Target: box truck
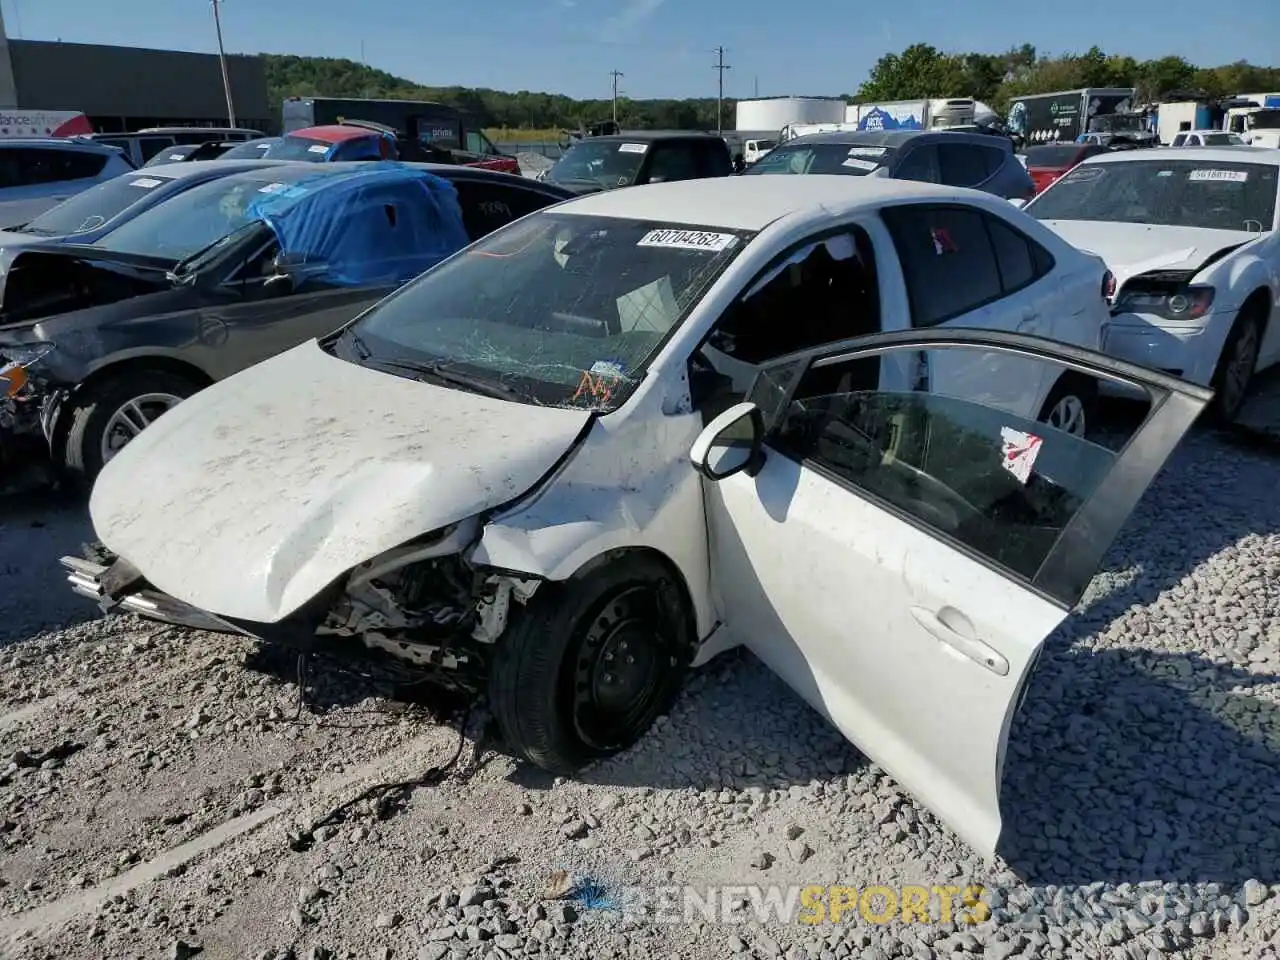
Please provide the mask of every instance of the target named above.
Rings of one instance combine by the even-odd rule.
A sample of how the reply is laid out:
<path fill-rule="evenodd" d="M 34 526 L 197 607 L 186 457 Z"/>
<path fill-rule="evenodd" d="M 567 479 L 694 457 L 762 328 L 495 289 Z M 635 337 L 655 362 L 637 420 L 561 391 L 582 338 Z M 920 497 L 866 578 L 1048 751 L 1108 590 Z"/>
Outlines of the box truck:
<path fill-rule="evenodd" d="M 1018 97 L 1011 101 L 1007 122 L 1009 132 L 1027 145 L 1058 142 L 1072 142 L 1088 130 L 1088 122 L 1093 117 L 1119 113 L 1131 113 L 1135 88 L 1082 88 L 1075 90 L 1063 91 Z"/>

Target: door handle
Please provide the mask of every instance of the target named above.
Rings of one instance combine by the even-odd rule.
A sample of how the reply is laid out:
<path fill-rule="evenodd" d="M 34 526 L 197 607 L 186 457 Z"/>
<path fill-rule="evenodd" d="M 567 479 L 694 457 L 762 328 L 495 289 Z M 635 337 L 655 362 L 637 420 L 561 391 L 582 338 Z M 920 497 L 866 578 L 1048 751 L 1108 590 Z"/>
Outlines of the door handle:
<path fill-rule="evenodd" d="M 976 638 L 966 636 L 946 624 L 940 614 L 921 606 L 912 606 L 910 611 L 914 619 L 935 638 L 999 676 L 1009 675 L 1010 667 L 1008 660 L 996 650 L 984 642 Z M 953 616 L 967 620 L 962 614 L 950 607 L 944 607 L 941 614 L 946 614 L 949 610 Z"/>

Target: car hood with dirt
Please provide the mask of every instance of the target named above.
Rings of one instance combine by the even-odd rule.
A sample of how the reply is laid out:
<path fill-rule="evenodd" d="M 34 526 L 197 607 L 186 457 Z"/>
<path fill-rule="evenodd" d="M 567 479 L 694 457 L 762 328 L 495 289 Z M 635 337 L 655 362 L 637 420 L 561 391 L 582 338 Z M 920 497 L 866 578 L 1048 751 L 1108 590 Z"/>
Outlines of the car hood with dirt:
<path fill-rule="evenodd" d="M 105 546 L 130 560 L 151 584 L 214 614 L 271 624 L 287 616 L 348 570 L 394 547 L 510 501 L 533 487 L 570 450 L 589 418 L 588 412 L 521 404 L 395 376 L 338 359 L 311 342 L 258 365 L 196 395 L 153 424 L 109 463 L 93 488 L 89 512 Z"/>

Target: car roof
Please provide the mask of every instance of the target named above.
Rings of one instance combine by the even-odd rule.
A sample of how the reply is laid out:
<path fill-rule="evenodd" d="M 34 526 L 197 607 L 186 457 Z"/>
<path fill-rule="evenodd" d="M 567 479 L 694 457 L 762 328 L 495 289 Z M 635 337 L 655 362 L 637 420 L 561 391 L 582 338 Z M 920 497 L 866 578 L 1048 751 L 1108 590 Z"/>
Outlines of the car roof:
<path fill-rule="evenodd" d="M 816 216 L 842 215 L 862 207 L 872 208 L 888 201 L 903 199 L 952 200 L 987 196 L 976 192 L 912 181 L 824 174 L 820 175 L 722 177 L 660 183 L 592 193 L 557 206 L 557 212 L 758 231 L 790 213 L 809 213 Z"/>
<path fill-rule="evenodd" d="M 236 133 L 262 133 L 255 128 L 228 127 L 218 126 L 163 126 L 146 128 L 121 134 L 102 134 L 102 136 L 120 136 L 168 134 L 199 132 Z"/>
<path fill-rule="evenodd" d="M 678 139 L 701 140 L 705 139 L 720 140 L 724 138 L 716 134 L 705 131 L 691 130 L 637 130 L 635 131 L 622 131 L 616 134 L 610 134 L 590 137 L 578 142 L 587 142 L 652 141 L 662 139 Z"/>
<path fill-rule="evenodd" d="M 119 153 L 119 148 L 80 137 L 69 138 L 47 137 L 6 137 L 0 139 L 0 146 L 50 147 L 49 148 L 82 150 L 90 152 L 104 152 Z"/>
<path fill-rule="evenodd" d="M 302 137 L 332 143 L 346 142 L 352 140 L 380 136 L 380 132 L 369 128 L 336 124 L 332 125 L 320 125 L 298 129 L 289 132 L 285 137 Z"/>
<path fill-rule="evenodd" d="M 784 145 L 801 144 L 818 144 L 859 145 L 893 147 L 900 147 L 908 141 L 939 142 L 962 142 L 999 147 L 1008 139 L 977 132 L 946 130 L 894 130 L 882 131 L 860 130 L 843 130 L 802 135 L 787 141 Z"/>
<path fill-rule="evenodd" d="M 1280 166 L 1280 149 L 1233 146 L 1205 147 L 1188 147 L 1166 148 L 1160 147 L 1138 150 L 1099 154 L 1082 161 L 1089 164 L 1134 162 L 1141 160 L 1159 160 L 1201 162 L 1242 162 L 1242 154 L 1248 154 L 1248 162 Z"/>
<path fill-rule="evenodd" d="M 213 159 L 203 161 L 157 164 L 140 169 L 137 174 L 148 176 L 158 174 L 171 179 L 182 179 L 204 175 L 211 171 L 220 171 L 230 175 L 235 173 L 266 169 L 272 166 L 292 166 L 293 161 L 244 158 L 227 160 Z M 320 166 L 315 164 L 305 164 L 311 167 Z"/>

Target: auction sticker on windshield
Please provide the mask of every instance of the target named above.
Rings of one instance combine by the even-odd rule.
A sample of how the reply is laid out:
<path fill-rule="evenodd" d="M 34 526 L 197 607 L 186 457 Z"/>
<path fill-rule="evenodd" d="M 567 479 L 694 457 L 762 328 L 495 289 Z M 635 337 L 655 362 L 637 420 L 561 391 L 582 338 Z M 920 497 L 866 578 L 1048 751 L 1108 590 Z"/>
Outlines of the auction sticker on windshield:
<path fill-rule="evenodd" d="M 644 143 L 621 143 L 618 148 L 618 152 L 642 154 L 647 153 L 648 145 Z"/>
<path fill-rule="evenodd" d="M 720 252 L 729 248 L 735 243 L 737 238 L 733 235 L 712 232 L 672 229 L 659 229 L 648 232 L 638 241 L 637 246 L 644 247 L 653 247 Z"/>
<path fill-rule="evenodd" d="M 141 178 L 130 182 L 131 187 L 132 186 L 149 189 L 158 186 L 163 182 L 159 179 L 151 178 Z"/>
<path fill-rule="evenodd" d="M 320 144 L 309 146 L 308 151 L 312 153 L 322 154 L 327 153 L 330 148 L 330 145 Z"/>
<path fill-rule="evenodd" d="M 854 147 L 849 150 L 847 155 L 851 157 L 883 157 L 888 149 L 884 147 Z"/>
<path fill-rule="evenodd" d="M 842 162 L 842 166 L 869 171 L 875 169 L 879 166 L 879 162 L 851 157 Z"/>
<path fill-rule="evenodd" d="M 1237 182 L 1247 182 L 1249 175 L 1247 171 L 1208 169 L 1199 169 L 1191 171 L 1188 175 L 1188 181 Z"/>

